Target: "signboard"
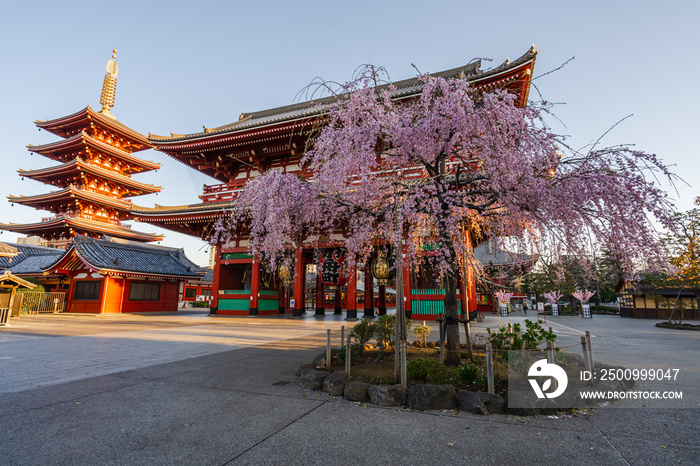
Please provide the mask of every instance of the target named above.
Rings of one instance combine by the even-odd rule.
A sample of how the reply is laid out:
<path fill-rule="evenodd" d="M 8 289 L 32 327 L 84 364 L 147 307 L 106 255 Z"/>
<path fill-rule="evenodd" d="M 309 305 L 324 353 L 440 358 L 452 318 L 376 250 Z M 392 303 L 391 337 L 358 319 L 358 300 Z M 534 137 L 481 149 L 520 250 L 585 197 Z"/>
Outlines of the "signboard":
<path fill-rule="evenodd" d="M 590 305 L 588 304 L 582 304 L 582 318 L 592 318 L 592 315 L 590 309 Z"/>
<path fill-rule="evenodd" d="M 552 304 L 552 315 L 554 316 L 558 316 L 559 314 L 558 308 L 558 304 Z"/>
<path fill-rule="evenodd" d="M 544 306 L 544 302 L 537 302 L 537 308 L 538 320 L 541 313 L 543 317 L 545 322 L 546 322 L 546 318 Z"/>

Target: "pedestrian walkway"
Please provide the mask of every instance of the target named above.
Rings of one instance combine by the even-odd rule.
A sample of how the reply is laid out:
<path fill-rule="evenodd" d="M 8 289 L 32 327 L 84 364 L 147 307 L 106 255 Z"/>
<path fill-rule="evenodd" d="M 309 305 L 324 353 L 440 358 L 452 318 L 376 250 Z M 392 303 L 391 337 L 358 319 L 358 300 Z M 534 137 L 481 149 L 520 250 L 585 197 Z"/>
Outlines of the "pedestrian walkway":
<path fill-rule="evenodd" d="M 228 318 L 222 319 L 185 315 L 181 316 L 150 316 L 158 321 L 180 324 L 175 326 L 142 330 L 102 331 L 95 333 L 70 336 L 50 336 L 16 333 L 0 333 L 0 394 L 15 392 L 99 376 L 228 351 L 276 343 L 282 344 L 286 341 L 307 336 L 321 332 L 328 328 L 336 330 L 347 323 L 340 320 L 330 321 L 311 320 Z M 105 329 L 124 320 L 141 320 L 144 325 L 155 325 L 147 321 L 148 317 L 135 316 L 107 317 L 78 316 L 74 318 L 91 323 L 98 329 Z M 20 330 L 23 324 L 29 332 L 31 316 L 16 320 L 15 330 Z"/>

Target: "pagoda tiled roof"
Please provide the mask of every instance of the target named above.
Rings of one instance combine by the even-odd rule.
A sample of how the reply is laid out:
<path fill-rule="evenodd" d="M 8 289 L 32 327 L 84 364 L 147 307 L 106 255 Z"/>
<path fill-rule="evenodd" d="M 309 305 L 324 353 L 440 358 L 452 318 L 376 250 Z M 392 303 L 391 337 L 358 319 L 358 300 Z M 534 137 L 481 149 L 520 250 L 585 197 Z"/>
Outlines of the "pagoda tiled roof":
<path fill-rule="evenodd" d="M 67 200 L 74 197 L 80 199 L 94 202 L 100 205 L 107 205 L 122 211 L 129 211 L 132 207 L 132 203 L 128 200 L 118 199 L 92 192 L 79 189 L 73 186 L 64 189 L 36 195 L 26 196 L 17 196 L 9 195 L 8 200 L 19 204 L 33 206 L 38 208 L 53 201 Z"/>
<path fill-rule="evenodd" d="M 59 156 L 64 151 L 74 152 L 78 148 L 92 148 L 124 161 L 139 168 L 131 173 L 137 173 L 161 168 L 161 164 L 155 162 L 144 160 L 134 156 L 129 152 L 115 147 L 90 136 L 84 131 L 73 136 L 54 142 L 41 145 L 28 145 L 27 149 L 32 152 L 42 155 L 54 160 L 60 161 L 64 161 L 68 160 Z"/>
<path fill-rule="evenodd" d="M 66 176 L 74 172 L 84 172 L 92 174 L 94 176 L 112 181 L 123 186 L 148 193 L 159 192 L 162 187 L 136 181 L 125 175 L 98 167 L 84 161 L 78 157 L 72 161 L 46 168 L 31 170 L 17 170 L 20 175 L 33 179 L 37 179 L 43 182 L 48 183 L 42 179 L 58 176 Z"/>
<path fill-rule="evenodd" d="M 78 236 L 74 240 L 71 246 L 61 258 L 44 268 L 44 272 L 50 272 L 57 268 L 69 264 L 73 255 L 77 255 L 81 262 L 103 274 L 145 275 L 150 276 L 186 278 L 200 278 L 205 272 L 185 256 L 183 250 L 161 246 L 140 244 L 128 241 L 122 241 L 114 238 L 108 239 L 100 239 Z"/>
<path fill-rule="evenodd" d="M 11 231 L 23 234 L 39 234 L 54 231 L 60 236 L 70 237 L 69 230 L 74 230 L 80 233 L 88 233 L 100 235 L 108 235 L 141 241 L 153 241 L 162 240 L 163 236 L 156 234 L 136 231 L 125 227 L 104 222 L 92 220 L 66 215 L 60 215 L 48 220 L 29 224 L 7 223 L 0 223 L 0 229 Z"/>
<path fill-rule="evenodd" d="M 242 113 L 238 122 L 215 128 L 209 128 L 205 127 L 203 132 L 183 135 L 171 133 L 171 136 L 160 136 L 149 133 L 149 141 L 157 146 L 164 145 L 165 150 L 167 144 L 207 138 L 214 136 L 245 131 L 297 120 L 307 119 L 324 113 L 328 104 L 333 101 L 336 97 L 326 97 L 296 104 L 250 113 Z M 430 75 L 446 78 L 461 78 L 466 79 L 473 83 L 473 87 L 477 90 L 487 91 L 507 83 L 498 81 L 499 75 L 510 72 L 516 68 L 534 61 L 537 53 L 533 48 L 517 59 L 512 61 L 508 60 L 501 65 L 493 69 L 484 71 L 480 70 L 481 60 L 476 61 L 467 65 L 436 73 Z M 407 98 L 419 94 L 424 86 L 424 82 L 417 78 L 413 78 L 392 83 L 396 89 L 394 98 Z M 479 85 L 486 80 L 489 84 Z"/>
<path fill-rule="evenodd" d="M 93 121 L 114 132 L 139 144 L 139 147 L 133 147 L 134 151 L 147 149 L 151 147 L 146 137 L 142 134 L 134 130 L 123 124 L 116 119 L 95 111 L 89 105 L 73 114 L 51 120 L 35 121 L 36 126 L 60 136 L 65 137 L 72 135 L 69 129 L 79 128 L 81 131 L 90 126 Z"/>

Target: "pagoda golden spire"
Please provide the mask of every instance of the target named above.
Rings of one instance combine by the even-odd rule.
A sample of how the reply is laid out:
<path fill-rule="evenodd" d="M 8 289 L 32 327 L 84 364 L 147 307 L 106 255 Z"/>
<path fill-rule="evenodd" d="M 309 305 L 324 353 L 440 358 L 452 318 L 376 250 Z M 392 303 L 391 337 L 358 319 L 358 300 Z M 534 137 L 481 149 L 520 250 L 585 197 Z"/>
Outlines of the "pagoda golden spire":
<path fill-rule="evenodd" d="M 112 58 L 107 62 L 106 69 L 106 73 L 104 79 L 100 101 L 102 108 L 100 112 L 107 116 L 114 118 L 109 109 L 114 107 L 116 91 L 116 86 L 118 71 L 118 67 L 116 61 L 117 50 L 114 48 Z"/>

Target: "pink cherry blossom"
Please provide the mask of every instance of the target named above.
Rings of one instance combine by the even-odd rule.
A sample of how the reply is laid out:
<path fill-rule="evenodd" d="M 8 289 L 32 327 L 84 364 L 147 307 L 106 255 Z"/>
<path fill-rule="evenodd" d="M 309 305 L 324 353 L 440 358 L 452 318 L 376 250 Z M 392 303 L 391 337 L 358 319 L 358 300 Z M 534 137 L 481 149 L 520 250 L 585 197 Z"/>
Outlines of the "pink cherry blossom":
<path fill-rule="evenodd" d="M 394 245 L 394 251 L 404 248 L 403 264 L 415 269 L 428 262 L 446 290 L 446 317 L 453 323 L 459 314 L 456 293 L 460 278 L 468 268 L 478 268 L 471 247 L 487 238 L 504 238 L 523 252 L 582 256 L 588 253 L 592 237 L 623 253 L 629 270 L 660 255 L 659 242 L 652 220 L 663 226 L 670 226 L 673 208 L 665 193 L 655 181 L 657 177 L 671 180 L 675 177 L 657 157 L 626 146 L 597 148 L 583 152 L 569 148 L 564 137 L 554 134 L 544 122 L 550 106 L 530 102 L 524 109 L 517 106 L 514 96 L 505 91 L 476 94 L 464 80 L 419 75 L 420 93 L 410 98 L 399 97 L 391 84 L 377 86 L 382 70 L 367 66 L 357 79 L 343 86 L 332 103 L 327 103 L 301 163 L 314 175 L 310 179 L 272 170 L 249 182 L 244 193 L 233 203 L 231 217 L 216 227 L 212 240 L 219 241 L 228 236 L 250 236 L 252 252 L 272 264 L 284 260 L 284 250 L 299 246 L 310 236 L 326 237 L 340 233 L 344 236 L 347 261 L 366 260 L 378 243 Z M 448 325 L 448 354 L 459 359 L 459 336 L 456 325 Z"/>

